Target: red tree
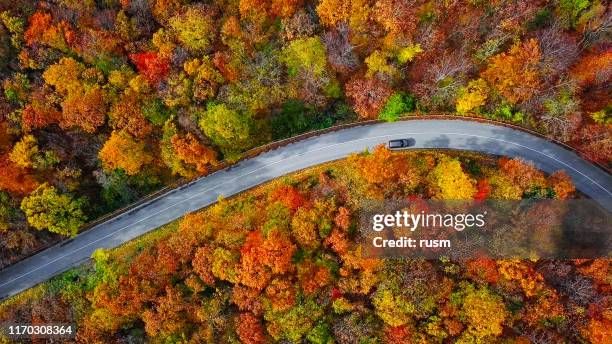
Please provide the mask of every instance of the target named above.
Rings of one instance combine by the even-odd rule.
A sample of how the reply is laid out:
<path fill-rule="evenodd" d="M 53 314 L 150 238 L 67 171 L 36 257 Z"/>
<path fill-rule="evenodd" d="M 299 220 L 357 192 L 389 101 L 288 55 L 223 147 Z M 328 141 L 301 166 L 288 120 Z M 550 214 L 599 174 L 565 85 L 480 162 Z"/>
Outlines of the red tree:
<path fill-rule="evenodd" d="M 384 106 L 391 95 L 392 91 L 388 85 L 382 81 L 376 78 L 354 78 L 346 84 L 346 94 L 354 107 L 355 112 L 362 118 L 375 118 Z"/>
<path fill-rule="evenodd" d="M 169 72 L 169 62 L 167 58 L 161 57 L 156 52 L 144 52 L 146 53 L 130 54 L 129 57 L 130 57 L 140 73 L 153 85 L 158 85 L 162 80 L 166 78 Z"/>

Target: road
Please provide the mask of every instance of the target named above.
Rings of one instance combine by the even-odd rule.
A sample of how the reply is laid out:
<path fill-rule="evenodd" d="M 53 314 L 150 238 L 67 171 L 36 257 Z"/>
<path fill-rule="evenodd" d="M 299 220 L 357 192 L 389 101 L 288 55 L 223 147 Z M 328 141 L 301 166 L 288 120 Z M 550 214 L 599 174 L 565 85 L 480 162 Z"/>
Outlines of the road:
<path fill-rule="evenodd" d="M 511 128 L 463 120 L 412 120 L 393 123 L 382 123 L 350 128 L 299 141 L 241 162 L 231 167 L 206 176 L 98 225 L 68 241 L 56 245 L 0 271 L 0 300 L 38 284 L 89 259 L 94 250 L 101 248 L 112 248 L 172 221 L 186 214 L 215 203 L 219 196 L 228 197 L 265 182 L 301 169 L 342 158 L 386 142 L 391 139 L 412 137 L 416 139 L 416 148 L 447 148 L 514 157 L 521 157 L 534 163 L 536 167 L 546 172 L 565 170 L 571 177 L 579 190 L 597 201 L 608 210 L 612 212 L 612 176 L 577 156 L 576 154 L 546 140 Z"/>

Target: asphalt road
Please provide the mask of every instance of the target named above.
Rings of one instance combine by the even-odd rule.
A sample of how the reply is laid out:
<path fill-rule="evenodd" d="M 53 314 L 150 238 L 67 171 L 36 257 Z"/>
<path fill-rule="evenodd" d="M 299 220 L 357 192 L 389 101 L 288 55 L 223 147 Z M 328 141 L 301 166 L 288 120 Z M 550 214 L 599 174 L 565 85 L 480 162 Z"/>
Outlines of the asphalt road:
<path fill-rule="evenodd" d="M 219 196 L 228 197 L 270 180 L 307 167 L 346 157 L 349 153 L 359 152 L 392 139 L 412 137 L 416 139 L 416 148 L 447 148 L 482 152 L 490 154 L 520 157 L 533 162 L 538 168 L 546 172 L 565 170 L 572 178 L 578 190 L 596 200 L 605 208 L 612 212 L 612 179 L 610 175 L 562 147 L 530 134 L 505 127 L 462 120 L 412 120 L 400 122 L 377 124 L 346 129 L 297 142 L 263 154 L 197 180 L 94 227 L 70 240 L 56 245 L 0 271 L 0 299 L 13 295 L 38 284 L 89 259 L 94 250 L 101 248 L 112 248 L 172 221 L 188 213 L 215 203 Z"/>

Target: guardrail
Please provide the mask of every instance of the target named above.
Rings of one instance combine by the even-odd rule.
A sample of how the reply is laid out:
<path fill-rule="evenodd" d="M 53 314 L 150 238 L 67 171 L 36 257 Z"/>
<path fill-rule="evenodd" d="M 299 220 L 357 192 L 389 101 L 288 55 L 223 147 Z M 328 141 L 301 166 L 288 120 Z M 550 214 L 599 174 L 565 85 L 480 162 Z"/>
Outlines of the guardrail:
<path fill-rule="evenodd" d="M 292 137 L 262 145 L 245 151 L 238 160 L 229 162 L 224 160 L 212 167 L 209 174 L 222 170 L 235 164 L 258 155 L 287 145 L 293 143 L 332 132 L 355 127 L 386 122 L 379 120 L 365 120 L 363 121 L 353 122 L 334 126 L 327 128 L 312 131 Z M 506 127 L 525 132 L 561 146 L 575 153 L 584 159 L 608 173 L 612 171 L 605 166 L 586 158 L 584 154 L 577 149 L 557 140 L 553 139 L 533 130 L 507 122 L 497 121 L 479 117 L 467 116 L 462 116 L 451 114 L 433 114 L 435 115 L 415 113 L 414 115 L 403 116 L 398 119 L 399 121 L 422 120 L 432 119 L 441 120 L 464 120 Z M 180 179 L 154 192 L 143 197 L 137 201 L 126 206 L 109 213 L 89 222 L 83 226 L 80 232 L 86 231 L 94 227 L 135 210 L 165 195 L 205 177 L 205 175 L 194 179 Z M 34 255 L 51 246 L 56 245 L 71 239 L 59 240 L 52 245 L 38 249 L 20 259 L 22 260 Z"/>

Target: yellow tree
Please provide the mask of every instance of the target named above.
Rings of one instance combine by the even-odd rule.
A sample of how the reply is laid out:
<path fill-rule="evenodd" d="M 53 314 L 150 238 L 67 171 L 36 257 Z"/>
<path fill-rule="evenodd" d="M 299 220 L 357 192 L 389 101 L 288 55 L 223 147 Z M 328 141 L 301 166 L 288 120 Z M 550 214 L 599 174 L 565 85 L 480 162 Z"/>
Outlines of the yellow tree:
<path fill-rule="evenodd" d="M 483 79 L 478 79 L 469 82 L 467 86 L 459 90 L 459 95 L 456 101 L 456 108 L 457 112 L 461 114 L 465 114 L 481 106 L 485 105 L 488 95 L 488 87 L 486 83 Z"/>
<path fill-rule="evenodd" d="M 508 52 L 501 53 L 492 57 L 488 67 L 480 75 L 500 94 L 510 102 L 514 104 L 523 102 L 530 99 L 540 86 L 540 73 L 538 67 L 541 57 L 541 53 L 537 39 L 531 39 L 525 42 L 514 44 Z"/>
<path fill-rule="evenodd" d="M 438 163 L 436 167 L 432 171 L 430 175 L 436 188 L 434 198 L 445 200 L 471 200 L 476 192 L 475 181 L 462 170 L 460 162 L 453 159 L 444 159 Z"/>
<path fill-rule="evenodd" d="M 20 141 L 16 143 L 9 155 L 10 160 L 19 166 L 25 168 L 29 168 L 33 167 L 33 159 L 37 153 L 38 154 L 39 150 L 36 138 L 32 135 L 24 135 Z"/>
<path fill-rule="evenodd" d="M 141 168 L 153 160 L 152 156 L 148 153 L 144 143 L 135 141 L 128 133 L 114 131 L 99 152 L 99 157 L 102 162 L 103 167 L 108 170 L 113 170 L 119 168 L 123 169 L 128 175 L 134 175 L 140 172 Z"/>

